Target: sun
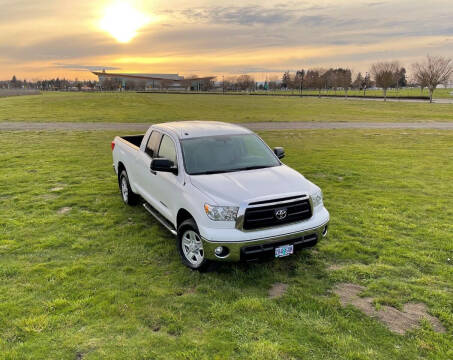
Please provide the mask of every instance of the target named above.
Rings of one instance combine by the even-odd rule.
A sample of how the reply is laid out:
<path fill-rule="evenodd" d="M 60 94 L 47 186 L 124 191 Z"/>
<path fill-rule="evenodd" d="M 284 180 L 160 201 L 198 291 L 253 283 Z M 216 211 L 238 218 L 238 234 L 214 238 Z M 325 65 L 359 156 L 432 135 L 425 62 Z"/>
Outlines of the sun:
<path fill-rule="evenodd" d="M 151 21 L 150 17 L 136 9 L 126 2 L 117 2 L 106 8 L 103 18 L 100 21 L 99 25 L 102 30 L 108 33 L 119 42 L 126 43 L 132 40 L 137 35 L 137 31 Z"/>

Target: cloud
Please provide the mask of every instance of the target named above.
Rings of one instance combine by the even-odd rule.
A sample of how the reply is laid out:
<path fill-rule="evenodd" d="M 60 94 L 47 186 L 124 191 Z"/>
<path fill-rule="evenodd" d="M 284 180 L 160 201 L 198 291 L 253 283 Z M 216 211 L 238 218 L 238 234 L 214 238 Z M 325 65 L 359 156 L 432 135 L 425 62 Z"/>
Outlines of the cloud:
<path fill-rule="evenodd" d="M 4 56 L 10 59 L 32 61 L 46 61 L 60 62 L 61 60 L 76 59 L 81 57 L 100 56 L 115 53 L 120 51 L 122 47 L 108 38 L 103 36 L 98 36 L 91 34 L 82 33 L 56 37 L 35 42 L 30 44 L 22 45 L 8 44 L 0 45 L 0 53 Z"/>
<path fill-rule="evenodd" d="M 272 24 L 279 24 L 287 22 L 292 19 L 294 10 L 280 7 L 276 7 L 268 8 L 260 6 L 243 6 L 241 7 L 219 7 L 195 9 L 186 9 L 181 11 L 181 15 L 192 21 L 199 21 L 212 23 L 229 24 L 245 25 L 249 26 L 259 24 L 269 25 Z"/>
<path fill-rule="evenodd" d="M 149 12 L 157 16 L 160 20 L 148 26 L 129 44 L 119 44 L 98 29 L 96 21 L 102 12 L 103 3 L 83 0 L 72 3 L 67 0 L 0 0 L 0 77 L 10 77 L 10 73 L 27 73 L 51 71 L 60 74 L 104 68 L 111 70 L 117 64 L 123 71 L 152 72 L 168 72 L 263 73 L 296 69 L 303 66 L 325 66 L 329 61 L 332 65 L 340 62 L 345 65 L 361 62 L 372 62 L 378 57 L 406 59 L 417 55 L 424 56 L 427 52 L 452 56 L 451 40 L 453 36 L 451 17 L 453 6 L 452 0 L 438 0 L 434 3 L 418 0 L 352 0 L 340 2 L 336 0 L 292 0 L 276 2 L 271 0 L 224 0 L 220 3 L 206 0 L 175 0 L 171 2 L 145 2 Z M 106 67 L 95 64 L 107 64 L 112 66 Z M 392 44 L 401 44 L 398 49 Z M 428 43 L 426 37 L 432 37 Z"/>
<path fill-rule="evenodd" d="M 73 64 L 55 63 L 52 65 L 56 68 L 64 69 L 77 70 L 87 70 L 91 71 L 108 70 L 117 70 L 121 69 L 117 67 L 106 66 L 86 65 Z"/>

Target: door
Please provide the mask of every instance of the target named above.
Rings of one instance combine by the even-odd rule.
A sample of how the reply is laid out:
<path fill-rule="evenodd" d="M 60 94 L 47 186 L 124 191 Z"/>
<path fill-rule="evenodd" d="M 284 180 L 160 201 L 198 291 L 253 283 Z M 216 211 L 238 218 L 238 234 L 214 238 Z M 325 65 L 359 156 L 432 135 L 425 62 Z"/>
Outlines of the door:
<path fill-rule="evenodd" d="M 153 191 L 156 195 L 156 197 L 162 207 L 158 211 L 174 224 L 177 210 L 177 197 L 180 196 L 182 189 L 181 181 L 182 177 L 181 173 L 182 169 L 178 169 L 178 175 L 167 172 L 156 172 L 152 186 L 154 187 Z M 160 158 L 165 158 L 173 162 L 174 165 L 178 166 L 178 160 L 175 143 L 170 136 L 163 134 L 162 137 L 157 155 Z"/>
<path fill-rule="evenodd" d="M 155 176 L 150 170 L 151 160 L 158 155 L 157 154 L 162 136 L 160 132 L 153 130 L 149 137 L 148 141 L 144 150 L 137 153 L 136 164 L 135 163 L 137 175 L 135 184 L 138 189 L 138 191 L 143 198 L 154 207 L 159 210 L 161 209 L 155 205 L 159 203 L 156 197 L 156 191 L 154 190 Z"/>

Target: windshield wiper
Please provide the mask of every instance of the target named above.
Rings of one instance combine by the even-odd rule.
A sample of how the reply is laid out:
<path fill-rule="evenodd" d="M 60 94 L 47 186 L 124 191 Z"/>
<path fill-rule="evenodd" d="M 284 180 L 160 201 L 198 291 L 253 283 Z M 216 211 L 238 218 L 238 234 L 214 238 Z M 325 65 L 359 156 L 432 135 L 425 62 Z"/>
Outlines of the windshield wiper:
<path fill-rule="evenodd" d="M 215 170 L 211 171 L 199 172 L 191 174 L 192 175 L 200 175 L 217 174 L 222 173 L 229 172 L 229 170 Z"/>
<path fill-rule="evenodd" d="M 266 168 L 272 167 L 274 166 L 250 166 L 248 167 L 238 168 L 222 170 L 215 170 L 202 172 L 190 174 L 193 175 L 203 175 L 214 174 L 225 173 L 242 171 L 246 170 L 250 170 Z"/>
<path fill-rule="evenodd" d="M 231 171 L 239 171 L 250 170 L 266 168 L 272 167 L 274 166 L 249 166 L 247 167 L 246 167 L 234 169 Z"/>

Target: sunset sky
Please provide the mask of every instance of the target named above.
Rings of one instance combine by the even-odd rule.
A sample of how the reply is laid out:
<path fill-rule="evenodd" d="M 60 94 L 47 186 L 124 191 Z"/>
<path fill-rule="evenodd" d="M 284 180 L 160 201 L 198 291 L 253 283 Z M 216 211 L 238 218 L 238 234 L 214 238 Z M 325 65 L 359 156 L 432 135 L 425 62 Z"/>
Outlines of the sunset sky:
<path fill-rule="evenodd" d="M 47 77 L 60 77 L 84 79 L 96 79 L 88 70 L 104 68 L 116 72 L 169 73 L 208 75 L 252 74 L 259 80 L 268 75 L 310 67 L 350 66 L 356 71 L 367 71 L 371 62 L 378 60 L 399 60 L 407 67 L 427 54 L 453 56 L 453 0 L 422 1 L 418 0 L 387 1 L 365 0 L 250 1 L 158 0 L 151 1 L 73 0 L 0 0 L 0 79 L 9 79 L 14 75 L 31 80 Z"/>

